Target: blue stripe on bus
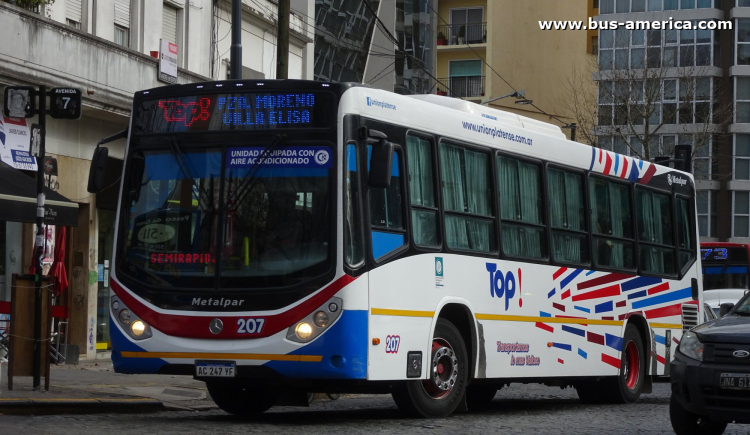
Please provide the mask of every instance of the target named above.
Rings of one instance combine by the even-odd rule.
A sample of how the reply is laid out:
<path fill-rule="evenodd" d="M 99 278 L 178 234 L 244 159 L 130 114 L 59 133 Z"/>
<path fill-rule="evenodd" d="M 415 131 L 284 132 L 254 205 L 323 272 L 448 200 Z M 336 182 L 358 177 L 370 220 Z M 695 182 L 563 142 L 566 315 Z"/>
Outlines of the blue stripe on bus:
<path fill-rule="evenodd" d="M 552 343 L 552 347 L 553 347 L 569 351 L 572 351 L 572 346 L 568 344 L 556 343 Z"/>
<path fill-rule="evenodd" d="M 586 275 L 587 276 L 591 275 L 592 274 L 596 272 L 593 270 L 591 270 L 587 272 Z"/>
<path fill-rule="evenodd" d="M 548 299 L 552 297 L 553 295 L 554 297 L 554 295 L 556 291 L 557 290 L 553 288 L 548 294 Z"/>
<path fill-rule="evenodd" d="M 656 335 L 655 333 L 654 337 L 656 342 L 663 345 L 666 345 L 666 339 L 664 336 Z"/>
<path fill-rule="evenodd" d="M 589 309 L 584 307 L 578 306 L 574 306 L 574 309 L 587 313 L 589 313 L 592 311 Z"/>
<path fill-rule="evenodd" d="M 578 348 L 578 354 L 584 358 L 585 359 L 587 359 L 587 353 L 580 348 Z"/>
<path fill-rule="evenodd" d="M 575 270 L 562 280 L 560 286 L 561 289 L 565 287 L 583 271 L 582 269 L 575 269 Z"/>
<path fill-rule="evenodd" d="M 290 355 L 320 355 L 324 358 L 319 362 L 270 361 L 263 365 L 285 377 L 295 379 L 367 379 L 368 331 L 367 310 L 344 310 L 341 316 L 333 325 L 314 341 L 290 353 Z M 407 348 L 400 348 L 400 352 L 407 353 Z"/>
<path fill-rule="evenodd" d="M 376 260 L 400 247 L 404 245 L 405 239 L 403 234 L 397 234 L 373 231 L 372 234 L 372 250 L 373 258 Z"/>
<path fill-rule="evenodd" d="M 571 327 L 566 325 L 562 325 L 562 330 L 583 337 L 587 336 L 586 335 L 586 333 L 583 329 Z"/>
<path fill-rule="evenodd" d="M 634 302 L 633 301 L 632 308 L 637 309 L 651 306 L 659 304 L 677 301 L 681 299 L 687 299 L 692 298 L 692 294 L 691 287 L 687 287 L 673 292 L 660 294 L 656 296 Z"/>
<path fill-rule="evenodd" d="M 623 292 L 633 290 L 644 287 L 660 283 L 663 281 L 659 278 L 643 277 L 637 277 L 625 282 L 621 284 L 621 289 Z"/>
<path fill-rule="evenodd" d="M 613 301 L 610 301 L 599 304 L 598 303 L 595 307 L 595 313 L 598 313 L 609 312 L 613 311 Z"/>
<path fill-rule="evenodd" d="M 735 266 L 727 267 L 715 266 L 710 267 L 703 267 L 703 275 L 718 274 L 748 274 L 748 268 L 744 266 Z"/>
<path fill-rule="evenodd" d="M 591 148 L 592 152 L 592 156 L 589 170 L 590 172 L 593 168 L 596 158 L 596 147 L 593 147 Z"/>
<path fill-rule="evenodd" d="M 547 312 L 540 311 L 540 317 L 551 317 L 553 316 L 549 313 L 545 313 Z"/>
<path fill-rule="evenodd" d="M 618 171 L 619 167 L 619 154 L 615 154 L 615 163 L 614 174 L 612 175 L 616 175 Z"/>
<path fill-rule="evenodd" d="M 622 345 L 623 341 L 622 338 L 609 334 L 605 334 L 605 341 L 607 346 L 611 347 L 616 350 L 621 351 L 622 349 Z"/>
<path fill-rule="evenodd" d="M 648 295 L 647 292 L 647 290 L 643 290 L 641 291 L 629 294 L 628 297 L 629 300 L 638 298 L 645 297 Z"/>
<path fill-rule="evenodd" d="M 357 167 L 356 150 L 355 145 L 347 145 L 346 155 L 347 167 L 348 172 L 357 172 Z"/>

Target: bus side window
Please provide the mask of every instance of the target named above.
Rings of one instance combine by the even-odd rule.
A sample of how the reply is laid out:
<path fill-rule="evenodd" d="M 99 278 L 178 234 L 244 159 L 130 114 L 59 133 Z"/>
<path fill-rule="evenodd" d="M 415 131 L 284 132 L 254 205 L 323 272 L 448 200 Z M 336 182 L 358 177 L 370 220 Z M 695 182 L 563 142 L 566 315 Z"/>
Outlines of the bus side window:
<path fill-rule="evenodd" d="M 594 237 L 592 256 L 596 266 L 631 271 L 635 269 L 634 254 L 634 244 L 631 223 L 632 216 L 629 190 L 628 186 L 596 177 L 591 177 L 589 183 L 592 230 Z"/>
<path fill-rule="evenodd" d="M 437 206 L 435 196 L 435 185 L 433 169 L 433 148 L 430 140 L 412 135 L 407 135 L 406 148 L 408 159 L 408 173 L 409 179 L 413 241 L 418 246 L 433 248 L 438 248 L 440 245 L 437 228 Z"/>
<path fill-rule="evenodd" d="M 503 156 L 497 156 L 498 182 L 502 229 L 501 237 L 503 252 L 506 256 L 540 259 L 547 258 L 546 240 L 544 223 L 543 202 L 543 190 L 541 168 L 537 164 Z"/>
<path fill-rule="evenodd" d="M 552 229 L 552 251 L 553 259 L 557 262 L 584 265 L 589 264 L 589 246 L 585 215 L 585 200 L 583 184 L 583 176 L 579 173 L 570 172 L 550 167 L 547 171 L 550 215 L 550 222 Z"/>
<path fill-rule="evenodd" d="M 404 227 L 403 216 L 401 178 L 402 171 L 401 164 L 402 160 L 400 150 L 394 151 L 392 165 L 391 182 L 389 188 L 371 188 L 369 200 L 370 208 L 370 217 L 372 228 L 372 253 L 373 259 L 377 260 L 403 246 L 406 242 L 405 237 L 406 232 Z M 368 171 L 372 151 L 372 147 L 368 145 Z"/>
<path fill-rule="evenodd" d="M 345 197 L 345 258 L 348 265 L 353 266 L 359 265 L 364 259 L 364 251 L 362 245 L 362 222 L 360 206 L 360 185 L 357 171 L 358 159 L 358 155 L 356 146 L 350 143 L 346 148 Z"/>
<path fill-rule="evenodd" d="M 639 252 L 640 266 L 642 272 L 660 274 L 672 275 L 676 274 L 675 270 L 673 232 L 673 227 L 671 219 L 671 205 L 670 196 L 641 188 L 636 188 L 636 213 L 638 228 Z"/>
<path fill-rule="evenodd" d="M 680 197 L 676 197 L 676 221 L 678 234 L 679 264 L 682 271 L 692 262 L 695 257 L 695 248 L 691 232 L 690 217 L 694 215 L 690 213 L 690 206 L 687 199 Z"/>
<path fill-rule="evenodd" d="M 494 217 L 491 196 L 490 156 L 486 153 L 443 142 L 440 146 L 440 157 L 442 172 L 443 197 L 445 210 L 444 219 L 447 246 L 451 249 L 466 250 L 487 253 L 494 252 L 496 248 Z"/>

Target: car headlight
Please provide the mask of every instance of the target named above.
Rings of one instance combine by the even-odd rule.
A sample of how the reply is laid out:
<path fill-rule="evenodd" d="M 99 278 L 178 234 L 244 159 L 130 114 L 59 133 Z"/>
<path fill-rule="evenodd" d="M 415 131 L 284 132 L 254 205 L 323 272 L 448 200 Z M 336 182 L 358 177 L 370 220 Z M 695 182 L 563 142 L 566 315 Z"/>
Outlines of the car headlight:
<path fill-rule="evenodd" d="M 703 361 L 704 344 L 700 342 L 698 337 L 695 333 L 691 332 L 685 332 L 682 337 L 680 342 L 679 349 L 681 353 L 688 357 L 699 361 Z"/>

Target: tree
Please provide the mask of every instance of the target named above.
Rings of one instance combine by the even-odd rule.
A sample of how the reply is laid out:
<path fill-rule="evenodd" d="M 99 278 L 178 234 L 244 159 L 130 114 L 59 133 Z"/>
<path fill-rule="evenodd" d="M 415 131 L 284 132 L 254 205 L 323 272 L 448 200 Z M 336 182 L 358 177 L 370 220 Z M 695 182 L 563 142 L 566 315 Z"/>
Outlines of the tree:
<path fill-rule="evenodd" d="M 675 47 L 662 45 L 653 47 L 609 50 L 602 50 L 603 60 L 592 56 L 590 64 L 581 65 L 564 83 L 561 101 L 579 125 L 579 137 L 596 147 L 608 147 L 612 137 L 614 151 L 650 161 L 659 156 L 674 156 L 674 145 L 693 145 L 693 156 L 709 156 L 708 151 L 730 121 L 731 107 L 723 107 L 716 103 L 726 91 L 719 80 L 711 76 L 711 66 L 674 66 L 679 63 L 706 65 L 711 57 L 693 57 L 694 52 L 688 52 L 678 60 Z M 662 42 L 660 34 L 655 37 L 649 32 L 648 40 Z M 619 62 L 631 69 L 615 69 Z M 708 160 L 702 161 L 698 165 L 709 165 Z M 623 56 L 612 61 L 612 56 L 620 56 L 621 51 Z"/>
<path fill-rule="evenodd" d="M 37 6 L 51 4 L 56 0 L 0 0 L 2 1 L 13 4 L 17 6 L 29 9 Z"/>

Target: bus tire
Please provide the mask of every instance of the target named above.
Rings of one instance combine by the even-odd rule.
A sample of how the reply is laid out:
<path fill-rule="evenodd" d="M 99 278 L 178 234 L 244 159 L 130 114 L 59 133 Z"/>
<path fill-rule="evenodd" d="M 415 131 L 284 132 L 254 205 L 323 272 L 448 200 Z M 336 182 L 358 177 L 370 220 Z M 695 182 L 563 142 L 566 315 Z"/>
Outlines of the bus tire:
<path fill-rule="evenodd" d="M 207 389 L 211 397 L 219 408 L 228 413 L 238 416 L 243 416 L 247 417 L 259 415 L 269 409 L 275 404 L 279 397 L 279 393 L 266 388 L 247 385 L 240 385 L 221 382 L 206 382 Z"/>
<path fill-rule="evenodd" d="M 605 378 L 600 381 L 600 392 L 604 401 L 609 403 L 624 404 L 634 403 L 638 401 L 644 385 L 646 376 L 646 361 L 644 347 L 642 340 L 637 328 L 633 325 L 628 325 L 623 336 L 621 356 L 620 373 L 616 378 Z"/>
<path fill-rule="evenodd" d="M 420 418 L 438 418 L 447 416 L 454 412 L 462 401 L 467 387 L 469 366 L 466 348 L 460 333 L 452 323 L 444 319 L 438 319 L 433 339 L 428 369 L 428 379 L 407 381 L 397 387 L 392 394 L 397 406 L 404 412 L 412 416 Z"/>
<path fill-rule="evenodd" d="M 670 399 L 670 419 L 673 429 L 677 435 L 716 435 L 723 434 L 727 426 L 727 423 L 714 421 L 690 412 L 684 409 L 675 398 L 673 394 Z"/>
<path fill-rule="evenodd" d="M 494 398 L 499 390 L 502 386 L 498 387 L 497 385 L 489 385 L 475 384 L 467 386 L 466 396 L 468 409 L 479 409 L 488 405 Z"/>

